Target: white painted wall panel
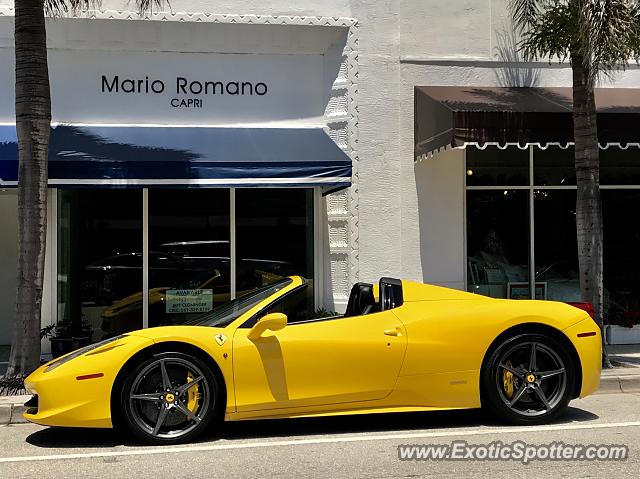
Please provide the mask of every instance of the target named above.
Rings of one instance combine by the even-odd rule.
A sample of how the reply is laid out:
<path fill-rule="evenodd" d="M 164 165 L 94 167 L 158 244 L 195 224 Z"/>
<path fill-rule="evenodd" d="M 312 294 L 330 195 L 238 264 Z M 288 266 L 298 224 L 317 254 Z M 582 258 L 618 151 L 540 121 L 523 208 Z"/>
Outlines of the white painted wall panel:
<path fill-rule="evenodd" d="M 441 284 L 464 284 L 464 262 L 460 260 L 464 257 L 464 179 L 464 152 L 460 150 L 450 150 L 442 153 L 436 157 L 419 162 L 414 167 L 416 181 L 418 208 L 418 227 L 420 250 L 420 261 L 423 281 Z"/>

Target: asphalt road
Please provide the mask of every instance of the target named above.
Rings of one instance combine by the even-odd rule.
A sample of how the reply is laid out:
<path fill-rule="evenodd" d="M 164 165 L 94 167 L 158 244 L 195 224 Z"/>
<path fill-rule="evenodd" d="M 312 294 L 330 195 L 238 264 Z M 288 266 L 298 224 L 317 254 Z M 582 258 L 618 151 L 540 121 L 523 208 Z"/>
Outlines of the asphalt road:
<path fill-rule="evenodd" d="M 572 402 L 570 412 L 560 422 L 547 426 L 516 428 L 497 424 L 484 416 L 481 411 L 456 411 L 429 413 L 413 413 L 287 420 L 228 423 L 219 432 L 194 444 L 159 448 L 140 445 L 129 438 L 109 430 L 79 430 L 41 427 L 33 425 L 0 426 L 0 478 L 24 478 L 192 478 L 243 477 L 348 478 L 481 477 L 535 477 L 539 478 L 594 477 L 637 478 L 640 464 L 640 394 L 609 394 Z M 399 461 L 398 446 L 405 444 L 447 444 L 463 439 L 473 445 L 487 445 L 494 441 L 523 441 L 529 444 L 543 444 L 561 441 L 566 444 L 624 444 L 630 448 L 627 461 L 536 461 L 526 464 L 516 461 Z"/>

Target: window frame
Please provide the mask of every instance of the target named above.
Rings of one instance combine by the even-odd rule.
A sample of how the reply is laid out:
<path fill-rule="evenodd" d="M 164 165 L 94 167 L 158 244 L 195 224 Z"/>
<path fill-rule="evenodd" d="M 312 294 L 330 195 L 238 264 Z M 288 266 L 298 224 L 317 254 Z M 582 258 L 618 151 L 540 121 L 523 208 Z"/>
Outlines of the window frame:
<path fill-rule="evenodd" d="M 323 286 L 324 276 L 324 255 L 322 247 L 324 243 L 325 231 L 322 209 L 324 202 L 321 187 L 304 186 L 282 188 L 287 190 L 300 189 L 311 190 L 312 194 L 310 222 L 313 226 L 313 240 L 310 246 L 313 260 L 313 279 L 313 286 L 314 310 L 324 303 L 325 290 Z M 58 304 L 58 232 L 59 228 L 58 213 L 58 192 L 61 188 L 50 188 L 48 216 L 48 243 L 52 246 L 47 248 L 51 253 L 51 265 L 49 277 L 49 284 L 44 286 L 50 290 L 50 303 L 51 317 L 54 323 L 60 320 Z M 149 328 L 149 293 L 150 255 L 155 252 L 149 250 L 149 235 L 150 231 L 149 218 L 149 187 L 143 187 L 140 207 L 142 211 L 142 241 L 141 245 L 142 266 L 142 280 L 141 284 L 142 300 L 142 329 Z M 237 265 L 236 207 L 235 196 L 238 187 L 223 188 L 228 190 L 230 199 L 228 212 L 229 216 L 230 235 L 229 239 L 230 247 L 230 300 L 237 299 L 236 269 Z"/>
<path fill-rule="evenodd" d="M 539 185 L 535 184 L 535 149 L 543 149 L 538 145 L 531 144 L 527 147 L 529 151 L 529 185 L 467 185 L 467 173 L 468 168 L 467 157 L 468 148 L 478 148 L 472 145 L 467 145 L 463 151 L 464 162 L 463 175 L 463 202 L 464 208 L 463 217 L 464 225 L 463 229 L 464 235 L 464 287 L 467 292 L 469 290 L 467 266 L 469 260 L 468 241 L 468 211 L 467 192 L 474 191 L 528 190 L 529 238 L 529 290 L 531 299 L 535 299 L 536 268 L 535 233 L 535 196 L 537 192 L 556 190 L 577 190 L 577 185 Z M 613 184 L 600 184 L 600 190 L 640 190 L 640 184 L 635 185 Z M 513 148 L 519 148 L 518 146 L 510 145 L 502 151 L 506 154 Z M 572 150 L 575 146 L 571 145 L 567 148 Z M 629 147 L 621 150 L 630 151 Z M 637 154 L 640 156 L 640 149 Z M 616 146 L 608 146 L 611 148 Z"/>

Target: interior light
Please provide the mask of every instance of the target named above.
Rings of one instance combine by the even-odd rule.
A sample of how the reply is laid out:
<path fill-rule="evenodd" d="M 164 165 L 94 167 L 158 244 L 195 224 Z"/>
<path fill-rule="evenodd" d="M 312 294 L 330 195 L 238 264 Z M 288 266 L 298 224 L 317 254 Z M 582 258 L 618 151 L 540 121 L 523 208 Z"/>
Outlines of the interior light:
<path fill-rule="evenodd" d="M 467 176 L 472 176 L 474 173 L 475 172 L 471 169 L 468 169 L 466 172 Z"/>

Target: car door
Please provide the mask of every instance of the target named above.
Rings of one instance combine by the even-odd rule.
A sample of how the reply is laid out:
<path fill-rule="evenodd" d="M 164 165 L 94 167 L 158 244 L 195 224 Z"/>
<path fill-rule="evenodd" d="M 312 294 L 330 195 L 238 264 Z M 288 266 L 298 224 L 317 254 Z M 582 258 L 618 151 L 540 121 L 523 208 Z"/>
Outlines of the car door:
<path fill-rule="evenodd" d="M 248 339 L 249 326 L 236 329 L 233 340 L 233 361 L 237 412 L 266 409 L 314 406 L 381 399 L 388 395 L 394 387 L 405 353 L 407 340 L 404 326 L 392 311 L 377 312 L 363 316 L 339 317 L 317 320 L 296 322 L 298 314 L 288 310 L 291 321 L 284 329 L 277 331 L 267 331 L 256 339 Z M 268 306 L 258 316 L 275 311 L 287 313 L 287 308 Z M 291 296 L 305 292 L 295 291 Z"/>

